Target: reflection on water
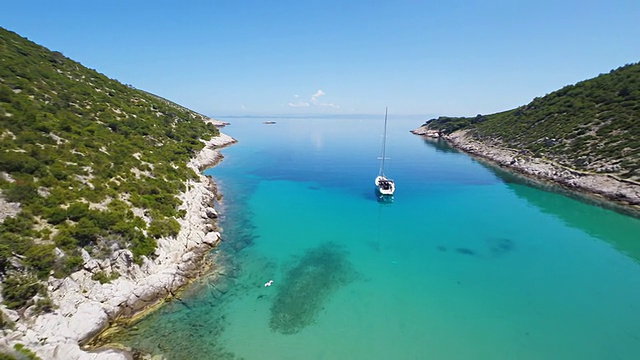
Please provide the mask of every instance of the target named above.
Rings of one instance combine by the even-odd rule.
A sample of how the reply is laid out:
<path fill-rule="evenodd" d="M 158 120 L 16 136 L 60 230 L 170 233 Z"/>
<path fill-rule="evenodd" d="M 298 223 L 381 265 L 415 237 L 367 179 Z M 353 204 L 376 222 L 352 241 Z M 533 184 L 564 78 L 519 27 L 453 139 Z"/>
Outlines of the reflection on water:
<path fill-rule="evenodd" d="M 574 192 L 552 184 L 533 180 L 514 174 L 492 166 L 487 166 L 491 171 L 504 181 L 506 185 L 515 195 L 544 212 L 562 220 L 567 225 L 581 230 L 599 239 L 607 242 L 626 255 L 640 262 L 640 219 L 627 217 L 624 210 L 617 206 L 603 201 L 599 201 L 591 197 Z M 593 206 L 584 206 L 588 204 Z"/>
<path fill-rule="evenodd" d="M 566 189 L 548 182 L 538 181 L 505 170 L 497 166 L 484 161 L 478 161 L 498 178 L 502 180 L 513 193 L 541 211 L 562 220 L 567 225 L 581 230 L 599 239 L 606 241 L 622 252 L 640 263 L 640 219 L 630 219 L 627 212 L 618 206 Z M 445 141 L 438 139 L 425 138 L 424 141 L 428 146 L 444 152 L 459 152 L 452 148 Z M 585 203 L 599 208 L 598 214 L 594 216 L 592 207 L 584 207 Z M 469 249 L 460 249 L 459 253 L 471 255 L 473 251 Z M 567 197 L 573 200 L 568 201 Z"/>
<path fill-rule="evenodd" d="M 378 202 L 382 204 L 392 204 L 394 200 L 394 196 L 392 195 L 387 195 L 379 194 L 377 190 L 374 190 L 374 192 Z"/>
<path fill-rule="evenodd" d="M 460 153 L 460 151 L 451 146 L 447 141 L 441 138 L 434 138 L 422 136 L 424 143 L 442 153 Z"/>
<path fill-rule="evenodd" d="M 623 253 L 640 263 L 640 219 L 630 219 L 620 207 L 575 192 L 547 182 L 537 181 L 507 171 L 497 166 L 482 161 L 480 163 L 488 169 L 506 184 L 509 189 L 516 195 L 542 211 L 559 219 L 569 226 L 579 229 L 599 239 L 610 243 Z M 425 143 L 438 149 L 450 146 L 440 144 L 431 139 L 427 139 Z M 593 206 L 599 207 L 600 211 L 594 211 Z M 567 201 L 567 197 L 573 199 L 573 201 Z"/>
<path fill-rule="evenodd" d="M 601 240 L 608 242 L 620 251 L 640 263 L 640 219 L 634 219 L 604 207 L 593 208 L 584 206 L 580 200 L 568 200 L 566 196 L 552 192 L 540 192 L 529 186 L 512 182 L 506 182 L 507 186 L 520 198 L 544 212 L 562 220 L 567 225 L 581 230 Z"/>

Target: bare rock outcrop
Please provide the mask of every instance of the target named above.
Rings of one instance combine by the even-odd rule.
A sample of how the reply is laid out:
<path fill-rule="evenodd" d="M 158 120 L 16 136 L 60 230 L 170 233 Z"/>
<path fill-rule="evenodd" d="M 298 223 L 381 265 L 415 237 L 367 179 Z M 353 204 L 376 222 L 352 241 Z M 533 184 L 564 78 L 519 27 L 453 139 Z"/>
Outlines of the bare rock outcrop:
<path fill-rule="evenodd" d="M 439 138 L 443 136 L 443 134 L 438 130 L 434 130 L 430 129 L 426 126 L 422 126 L 418 128 L 410 131 L 412 133 L 416 135 L 419 135 L 434 138 Z"/>
<path fill-rule="evenodd" d="M 474 139 L 468 134 L 468 130 L 459 130 L 443 137 L 455 147 L 475 156 L 485 159 L 501 166 L 544 181 L 550 181 L 578 192 L 596 196 L 623 206 L 632 213 L 640 213 L 640 184 L 635 182 L 618 178 L 612 175 L 583 172 L 563 166 L 550 160 L 529 156 L 516 150 L 487 144 Z"/>
<path fill-rule="evenodd" d="M 8 217 L 12 217 L 16 215 L 20 212 L 20 204 L 18 203 L 10 202 L 6 201 L 2 195 L 2 191 L 0 191 L 0 222 L 4 221 L 4 219 Z"/>

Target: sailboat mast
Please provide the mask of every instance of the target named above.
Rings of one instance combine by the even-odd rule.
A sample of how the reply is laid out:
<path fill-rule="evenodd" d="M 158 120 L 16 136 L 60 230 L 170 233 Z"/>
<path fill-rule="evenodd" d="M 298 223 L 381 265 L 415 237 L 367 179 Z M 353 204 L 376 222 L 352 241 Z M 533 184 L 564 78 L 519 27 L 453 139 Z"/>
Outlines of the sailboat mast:
<path fill-rule="evenodd" d="M 387 121 L 387 115 L 388 109 L 389 108 L 385 107 L 385 118 L 384 127 L 383 140 L 382 155 L 380 171 L 380 175 L 384 177 L 384 165 L 386 154 L 386 141 Z"/>

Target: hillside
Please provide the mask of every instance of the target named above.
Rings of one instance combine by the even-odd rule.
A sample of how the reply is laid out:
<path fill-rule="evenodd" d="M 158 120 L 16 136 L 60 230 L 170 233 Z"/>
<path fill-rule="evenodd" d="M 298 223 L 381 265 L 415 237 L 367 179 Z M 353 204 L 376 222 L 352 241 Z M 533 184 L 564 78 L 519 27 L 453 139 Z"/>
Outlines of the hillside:
<path fill-rule="evenodd" d="M 176 196 L 185 191 L 185 181 L 199 176 L 186 165 L 203 147 L 203 140 L 218 134 L 218 130 L 203 116 L 159 97 L 122 84 L 67 58 L 59 52 L 51 51 L 0 27 L 0 270 L 3 303 L 10 309 L 19 309 L 35 304 L 35 311 L 50 311 L 53 305 L 47 297 L 45 281 L 50 275 L 61 279 L 83 266 L 83 252 L 96 259 L 105 258 L 117 249 L 130 249 L 135 262 L 141 263 L 143 257 L 153 257 L 157 238 L 176 236 L 181 227 L 177 220 L 186 215 L 177 208 L 182 203 Z M 93 280 L 107 282 L 120 276 L 117 272 L 97 272 Z M 0 319 L 0 327 L 7 325 Z"/>
<path fill-rule="evenodd" d="M 427 121 L 423 128 L 449 134 L 462 129 L 475 140 L 491 146 L 514 149 L 521 154 L 554 162 L 568 168 L 588 173 L 612 175 L 621 179 L 640 181 L 640 63 L 623 66 L 595 78 L 564 87 L 543 97 L 536 98 L 530 103 L 515 109 L 499 113 L 468 118 L 441 117 Z"/>

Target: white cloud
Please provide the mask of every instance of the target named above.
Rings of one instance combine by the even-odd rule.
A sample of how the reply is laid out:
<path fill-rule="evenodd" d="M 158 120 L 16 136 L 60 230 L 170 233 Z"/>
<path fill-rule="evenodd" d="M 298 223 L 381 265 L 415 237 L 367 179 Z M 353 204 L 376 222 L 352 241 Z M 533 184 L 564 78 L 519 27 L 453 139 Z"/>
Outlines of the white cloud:
<path fill-rule="evenodd" d="M 322 103 L 318 105 L 322 107 L 339 108 L 339 105 L 336 105 L 332 103 Z"/>
<path fill-rule="evenodd" d="M 316 105 L 319 104 L 318 99 L 320 97 L 326 94 L 321 90 L 319 89 L 316 93 L 311 96 L 311 102 Z"/>
<path fill-rule="evenodd" d="M 307 102 L 299 101 L 296 103 L 290 102 L 289 105 L 291 107 L 308 107 L 311 105 Z"/>
<path fill-rule="evenodd" d="M 339 108 L 339 106 L 332 103 L 324 103 L 320 101 L 320 97 L 324 96 L 326 93 L 320 89 L 311 95 L 309 102 L 300 100 L 296 102 L 290 102 L 289 105 L 291 107 L 309 107 L 312 105 L 315 107 L 322 107 Z M 299 99 L 299 95 L 294 95 L 294 98 Z"/>

